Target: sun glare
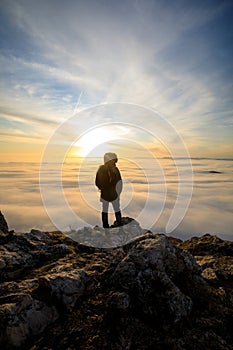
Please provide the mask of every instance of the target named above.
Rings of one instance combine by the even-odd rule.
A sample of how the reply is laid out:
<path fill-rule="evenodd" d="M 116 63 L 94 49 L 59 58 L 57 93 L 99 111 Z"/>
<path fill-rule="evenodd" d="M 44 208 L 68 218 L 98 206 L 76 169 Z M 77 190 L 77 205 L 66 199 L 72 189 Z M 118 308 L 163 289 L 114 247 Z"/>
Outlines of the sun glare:
<path fill-rule="evenodd" d="M 106 148 L 106 152 L 108 150 L 108 146 L 105 144 L 110 142 L 123 137 L 123 135 L 127 134 L 129 130 L 125 127 L 121 126 L 107 127 L 109 126 L 102 126 L 104 127 L 99 127 L 91 130 L 87 132 L 82 136 L 80 138 L 75 144 L 75 146 L 77 149 L 76 154 L 79 156 L 83 157 L 87 156 L 90 152 L 93 152 L 97 148 L 98 148 L 95 153 L 102 152 L 99 154 L 95 154 L 95 156 L 102 156 L 104 150 L 102 148 Z M 99 147 L 99 146 L 103 144 L 103 147 Z"/>

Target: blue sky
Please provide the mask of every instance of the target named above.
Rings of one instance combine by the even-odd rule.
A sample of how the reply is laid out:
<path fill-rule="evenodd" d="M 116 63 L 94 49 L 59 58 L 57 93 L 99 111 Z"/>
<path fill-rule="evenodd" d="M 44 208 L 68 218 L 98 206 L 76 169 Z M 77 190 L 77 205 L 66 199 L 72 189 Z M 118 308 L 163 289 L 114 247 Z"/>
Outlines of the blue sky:
<path fill-rule="evenodd" d="M 232 157 L 233 87 L 233 4 L 232 0 L 186 1 L 162 1 L 139 0 L 113 1 L 101 0 L 97 1 L 51 0 L 44 1 L 2 0 L 1 4 L 0 55 L 0 109 L 1 143 L 5 155 L 14 153 L 23 148 L 23 153 L 30 144 L 30 150 L 42 148 L 56 127 L 71 116 L 79 98 L 82 108 L 101 103 L 120 102 L 133 103 L 157 110 L 169 121 L 183 138 L 192 156 Z"/>

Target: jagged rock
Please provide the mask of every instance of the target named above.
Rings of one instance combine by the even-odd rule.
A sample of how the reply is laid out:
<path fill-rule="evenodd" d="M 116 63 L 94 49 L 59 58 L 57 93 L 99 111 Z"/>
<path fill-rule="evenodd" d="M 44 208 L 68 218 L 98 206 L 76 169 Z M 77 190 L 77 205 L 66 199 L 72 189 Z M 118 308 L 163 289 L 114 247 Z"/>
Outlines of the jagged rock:
<path fill-rule="evenodd" d="M 0 246 L 0 279 L 16 278 L 25 271 L 33 267 L 39 266 L 44 264 L 45 262 L 55 258 L 59 256 L 64 256 L 71 253 L 71 249 L 65 244 L 60 241 L 55 235 L 54 239 L 53 236 L 42 232 L 37 230 L 32 230 L 30 233 L 20 234 L 15 233 L 12 237 L 11 240 Z M 63 240 L 64 242 L 64 235 Z"/>
<path fill-rule="evenodd" d="M 230 350 L 233 344 L 232 327 L 233 317 L 232 268 L 232 242 L 223 241 L 217 237 L 206 235 L 183 242 L 178 239 L 146 231 L 134 220 L 129 220 L 123 228 L 113 227 L 107 232 L 99 227 L 83 229 L 79 231 L 79 240 L 74 241 L 59 232 L 48 233 L 33 229 L 28 233 L 23 234 L 15 233 L 11 238 L 4 241 L 0 247 L 0 275 L 2 282 L 0 286 L 0 347 L 7 350 L 18 348 L 24 350 L 61 349 L 90 349 L 113 350 L 128 349 L 147 350 L 151 349 Z"/>
<path fill-rule="evenodd" d="M 135 220 L 133 218 L 127 217 L 122 217 L 121 222 L 121 226 L 124 226 L 129 224 L 133 222 L 138 226 L 139 226 L 139 223 Z M 114 227 L 119 227 L 119 223 L 115 220 L 112 226 L 111 225 L 112 229 Z"/>
<path fill-rule="evenodd" d="M 0 210 L 0 244 L 4 244 L 6 243 L 11 239 L 14 232 L 14 230 L 10 230 L 9 232 L 7 221 L 6 221 L 4 216 Z"/>
<path fill-rule="evenodd" d="M 233 256 L 233 242 L 220 239 L 219 237 L 208 234 L 206 234 L 200 237 L 194 237 L 188 240 L 184 241 L 181 245 L 181 247 L 189 251 L 192 255 L 196 256 L 199 255 L 212 255 L 219 254 L 222 256 L 226 255 L 229 256 Z"/>
<path fill-rule="evenodd" d="M 8 234 L 8 225 L 6 221 L 4 216 L 0 210 L 0 235 L 1 233 L 4 234 Z"/>
<path fill-rule="evenodd" d="M 121 290 L 126 291 L 136 299 L 141 312 L 155 320 L 159 318 L 160 322 L 164 321 L 164 314 L 168 315 L 175 323 L 188 316 L 192 309 L 192 302 L 191 298 L 180 290 L 173 281 L 183 273 L 183 284 L 188 277 L 187 271 L 192 271 L 192 273 L 199 273 L 199 269 L 190 255 L 182 256 L 182 252 L 173 246 L 167 237 L 163 235 L 159 235 L 153 239 L 150 238 L 141 240 L 131 249 L 126 257 L 117 267 L 112 277 L 114 284 Z"/>
<path fill-rule="evenodd" d="M 58 312 L 54 306 L 48 306 L 44 303 L 38 300 L 34 300 L 30 295 L 26 294 L 21 296 L 17 302 L 10 303 L 6 304 L 0 306 L 0 316 L 1 330 L 0 343 L 5 346 L 9 347 L 10 346 L 18 347 L 25 343 L 28 338 L 34 336 L 43 332 L 46 327 L 53 322 L 58 318 Z"/>
<path fill-rule="evenodd" d="M 210 235 L 211 234 L 206 234 L 198 238 L 194 237 L 181 243 L 180 246 L 187 250 L 194 255 L 197 262 L 202 268 L 202 276 L 207 280 L 212 283 L 216 283 L 221 284 L 227 282 L 225 281 L 232 282 L 233 280 L 233 242 L 220 239 L 219 237 Z"/>
<path fill-rule="evenodd" d="M 61 302 L 66 309 L 72 309 L 76 303 L 79 297 L 84 294 L 85 288 L 87 281 L 87 275 L 84 270 L 79 270 L 75 269 L 69 264 L 53 268 L 48 275 L 41 277 L 39 281 L 39 286 L 40 290 L 45 289 L 49 294 L 51 298 L 56 298 L 56 302 Z"/>
<path fill-rule="evenodd" d="M 127 217 L 122 217 L 122 226 L 119 227 L 116 222 L 108 229 L 104 229 L 101 227 L 95 226 L 93 230 L 91 227 L 85 227 L 77 231 L 70 233 L 69 236 L 74 240 L 80 243 L 90 246 L 102 248 L 109 248 L 118 247 L 126 244 L 137 237 L 149 231 L 147 229 L 142 229 L 137 221 L 131 218 Z"/>
<path fill-rule="evenodd" d="M 46 234 L 39 230 L 33 229 L 32 228 L 31 232 L 26 234 L 25 237 L 29 239 L 30 240 L 43 242 L 47 244 L 51 243 L 52 242 L 52 238 Z"/>

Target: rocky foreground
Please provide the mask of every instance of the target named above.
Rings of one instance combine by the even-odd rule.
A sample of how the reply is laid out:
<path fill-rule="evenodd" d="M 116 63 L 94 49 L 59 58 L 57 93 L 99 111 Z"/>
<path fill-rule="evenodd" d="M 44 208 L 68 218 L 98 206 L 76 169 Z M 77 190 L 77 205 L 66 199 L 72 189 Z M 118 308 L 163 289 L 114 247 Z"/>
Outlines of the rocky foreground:
<path fill-rule="evenodd" d="M 75 241 L 58 232 L 47 233 L 36 230 L 24 234 L 9 232 L 7 225 L 2 218 L 0 236 L 0 349 L 22 349 L 41 350 L 58 349 L 137 350 L 172 349 L 176 350 L 233 349 L 233 242 L 224 241 L 208 234 L 183 241 L 162 234 L 140 231 L 140 226 L 133 220 L 137 234 L 131 241 L 119 247 L 107 248 L 92 247 Z M 97 234 L 103 231 L 94 227 L 92 233 Z M 119 234 L 124 235 L 122 229 Z"/>

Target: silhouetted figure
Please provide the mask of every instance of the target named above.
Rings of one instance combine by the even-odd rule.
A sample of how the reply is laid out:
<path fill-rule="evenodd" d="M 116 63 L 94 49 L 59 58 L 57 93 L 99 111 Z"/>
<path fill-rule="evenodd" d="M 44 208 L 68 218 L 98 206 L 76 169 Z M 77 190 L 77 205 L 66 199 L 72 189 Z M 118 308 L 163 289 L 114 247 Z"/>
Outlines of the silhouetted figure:
<path fill-rule="evenodd" d="M 122 189 L 122 184 L 121 175 L 119 170 L 116 166 L 117 161 L 118 161 L 116 153 L 106 153 L 104 156 L 104 165 L 100 166 L 96 174 L 95 184 L 99 188 L 101 192 L 101 196 L 100 200 L 102 203 L 102 222 L 104 228 L 109 228 L 108 217 L 108 210 L 110 201 L 113 206 L 117 223 L 117 227 L 121 225 L 120 196 Z"/>

